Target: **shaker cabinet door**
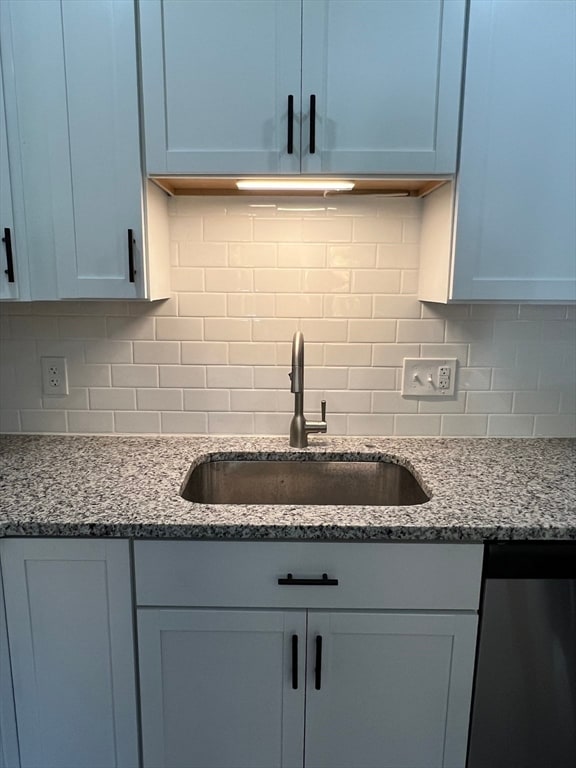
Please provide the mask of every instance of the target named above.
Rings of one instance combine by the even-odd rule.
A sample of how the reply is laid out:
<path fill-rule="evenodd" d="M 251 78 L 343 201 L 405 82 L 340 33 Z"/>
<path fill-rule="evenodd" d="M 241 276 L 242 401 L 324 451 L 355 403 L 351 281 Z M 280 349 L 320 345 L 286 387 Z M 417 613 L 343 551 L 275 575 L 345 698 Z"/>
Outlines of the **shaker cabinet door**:
<path fill-rule="evenodd" d="M 302 75 L 303 120 L 302 125 L 302 173 L 452 174 L 456 167 L 465 14 L 465 0 L 303 0 Z M 314 126 L 309 106 L 312 96 L 316 98 Z M 311 130 L 315 135 L 315 147 L 311 146 Z"/>
<path fill-rule="evenodd" d="M 21 768 L 137 768 L 139 764 L 133 627 L 132 622 L 129 546 L 127 541 L 4 538 L 0 544 Z"/>
<path fill-rule="evenodd" d="M 134 5 L 130 0 L 83 0 L 79 2 L 62 2 L 61 6 L 66 82 L 66 90 L 75 232 L 74 258 L 59 257 L 58 264 L 60 298 L 138 298 L 144 296 L 143 249 L 143 205 L 139 131 L 136 37 Z M 130 248 L 135 270 L 130 274 Z"/>
<path fill-rule="evenodd" d="M 18 250 L 16 246 L 12 195 L 7 138 L 6 120 L 2 76 L 2 61 L 0 58 L 0 235 L 2 241 L 0 245 L 0 299 L 17 299 L 20 295 L 19 287 L 20 279 L 21 263 L 16 264 L 15 259 Z"/>
<path fill-rule="evenodd" d="M 475 615 L 421 614 L 335 613 L 310 612 L 308 627 L 308 663 L 309 673 L 306 704 L 306 744 L 305 767 L 314 768 L 464 768 L 465 763 L 477 619 Z"/>
<path fill-rule="evenodd" d="M 304 725 L 305 616 L 304 612 L 212 610 L 139 609 L 138 613 L 144 768 L 298 768 L 302 768 Z M 293 657 L 293 637 L 297 638 L 297 652 Z"/>
<path fill-rule="evenodd" d="M 299 0 L 197 0 L 190 2 L 175 0 L 140 0 L 144 118 L 146 141 L 147 173 L 152 174 L 235 174 L 296 172 L 299 167 L 299 148 L 301 7 Z M 288 146 L 289 128 L 293 136 L 291 153 Z M 291 95 L 294 117 L 290 120 L 289 99 Z"/>
<path fill-rule="evenodd" d="M 457 207 L 452 296 L 455 300 L 576 301 L 576 227 L 573 220 L 576 207 L 576 46 L 573 38 L 576 27 L 576 3 L 566 0 L 541 1 L 527 0 L 471 0 L 464 99 L 460 172 L 457 190 Z"/>

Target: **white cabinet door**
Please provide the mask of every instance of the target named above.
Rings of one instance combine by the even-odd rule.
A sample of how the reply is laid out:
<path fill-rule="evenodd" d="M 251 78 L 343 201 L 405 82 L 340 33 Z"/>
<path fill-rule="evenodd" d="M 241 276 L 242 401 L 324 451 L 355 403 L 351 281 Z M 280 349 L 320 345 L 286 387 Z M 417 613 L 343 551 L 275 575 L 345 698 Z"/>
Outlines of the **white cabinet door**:
<path fill-rule="evenodd" d="M 0 542 L 21 763 L 23 768 L 138 768 L 138 751 L 134 645 L 132 619 L 129 545 L 127 541 L 45 539 L 5 539 Z"/>
<path fill-rule="evenodd" d="M 24 270 L 25 259 L 17 260 L 18 249 L 15 240 L 15 232 L 11 182 L 7 140 L 6 120 L 2 76 L 2 60 L 0 60 L 0 235 L 2 242 L 0 249 L 0 299 L 18 299 L 21 293 L 20 286 L 22 279 L 21 274 Z"/>
<path fill-rule="evenodd" d="M 299 168 L 300 61 L 300 37 L 301 9 L 299 0 L 197 0 L 190 2 L 175 0 L 141 0 L 139 5 L 142 53 L 142 68 L 147 167 L 148 174 L 232 174 L 296 172 Z M 289 96 L 293 96 L 293 151 L 288 152 Z"/>
<path fill-rule="evenodd" d="M 310 612 L 308 626 L 308 671 L 306 709 L 306 748 L 305 767 L 310 768 L 457 768 L 465 767 L 476 631 L 476 616 L 471 614 L 419 614 L 335 613 Z"/>
<path fill-rule="evenodd" d="M 457 193 L 457 221 L 452 299 L 563 301 L 576 300 L 576 227 L 573 220 L 576 207 L 576 51 L 574 36 L 576 25 L 576 4 L 571 0 L 471 0 L 459 181 Z"/>
<path fill-rule="evenodd" d="M 465 0 L 303 0 L 302 91 L 303 112 L 302 171 L 307 173 L 424 174 L 447 174 L 456 172 L 456 164 L 465 13 Z M 312 154 L 310 96 L 316 96 L 315 138 L 317 146 Z"/>
<path fill-rule="evenodd" d="M 144 186 L 141 171 L 135 14 L 133 0 L 26 0 L 3 0 L 0 4 L 0 23 L 9 154 L 16 233 L 14 248 L 18 255 L 19 283 L 25 278 L 24 262 L 28 265 L 30 288 L 8 292 L 0 279 L 0 297 L 46 300 L 79 298 L 150 299 L 168 297 L 168 239 L 166 201 L 159 198 L 159 193 Z M 3 172 L 3 185 L 10 179 Z M 2 187 L 3 209 L 6 192 Z"/>
<path fill-rule="evenodd" d="M 20 764 L 19 760 L 12 680 L 11 667 L 7 632 L 1 569 L 0 567 L 0 768 L 19 768 Z"/>
<path fill-rule="evenodd" d="M 300 612 L 264 611 L 139 609 L 138 614 L 144 768 L 302 768 L 304 719 L 305 614 Z M 297 658 L 293 659 L 293 636 L 298 638 Z"/>
<path fill-rule="evenodd" d="M 3 0 L 0 4 L 0 33 L 10 168 L 13 199 L 16 204 L 14 212 L 19 214 L 15 243 L 20 260 L 26 257 L 29 270 L 30 288 L 28 296 L 21 294 L 19 298 L 54 299 L 59 297 L 57 262 L 74 263 L 75 253 L 73 210 L 62 32 L 59 0 L 30 0 L 26 2 Z"/>
<path fill-rule="evenodd" d="M 67 110 L 70 141 L 70 161 L 74 211 L 75 251 L 71 259 L 58 255 L 59 294 L 60 298 L 137 298 L 144 295 L 142 216 L 143 210 L 139 131 L 136 36 L 133 0 L 83 0 L 58 4 L 61 9 L 65 66 Z M 134 272 L 130 272 L 129 248 L 133 250 Z M 133 243 L 129 243 L 129 229 Z"/>
<path fill-rule="evenodd" d="M 455 172 L 456 160 L 465 13 L 465 0 L 239 0 L 180 2 L 176 0 L 140 0 L 140 13 L 147 168 L 148 174 L 260 174 L 291 173 L 442 174 Z M 293 130 L 292 153 L 288 147 L 288 131 Z M 288 99 L 292 99 L 293 116 L 291 120 Z"/>

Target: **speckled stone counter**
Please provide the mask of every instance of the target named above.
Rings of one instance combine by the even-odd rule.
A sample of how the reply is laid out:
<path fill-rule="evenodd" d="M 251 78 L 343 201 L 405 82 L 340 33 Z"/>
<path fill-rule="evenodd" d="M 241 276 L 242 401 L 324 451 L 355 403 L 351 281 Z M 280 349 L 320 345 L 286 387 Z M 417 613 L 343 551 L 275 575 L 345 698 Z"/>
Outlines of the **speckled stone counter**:
<path fill-rule="evenodd" d="M 480 541 L 498 539 L 576 539 L 576 441 L 567 439 L 349 438 L 311 437 L 308 450 L 290 449 L 287 437 L 217 437 L 207 436 L 161 437 L 0 435 L 0 536 L 95 536 L 215 539 L 389 540 Z M 244 453 L 310 460 L 335 452 L 354 458 L 390 459 L 409 467 L 431 498 L 426 504 L 393 507 L 341 506 L 276 506 L 195 504 L 180 498 L 179 487 L 189 467 L 213 457 L 231 458 Z"/>

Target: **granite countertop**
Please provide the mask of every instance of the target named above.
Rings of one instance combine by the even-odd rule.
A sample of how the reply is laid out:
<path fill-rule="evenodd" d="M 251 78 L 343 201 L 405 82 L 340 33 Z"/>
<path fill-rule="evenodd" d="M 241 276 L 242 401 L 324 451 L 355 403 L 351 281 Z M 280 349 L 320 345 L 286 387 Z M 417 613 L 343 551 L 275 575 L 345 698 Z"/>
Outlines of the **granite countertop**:
<path fill-rule="evenodd" d="M 221 436 L 74 436 L 0 435 L 0 536 L 93 536 L 216 539 L 389 540 L 478 541 L 500 539 L 576 539 L 576 439 L 379 438 L 346 438 L 311 436 L 308 450 L 291 449 L 285 437 Z M 321 457 L 332 452 L 344 453 L 350 458 L 389 458 L 410 468 L 431 498 L 425 504 L 397 507 L 210 505 L 187 502 L 179 496 L 179 487 L 191 464 L 203 462 L 209 454 L 227 458 L 246 452 L 297 459 Z"/>

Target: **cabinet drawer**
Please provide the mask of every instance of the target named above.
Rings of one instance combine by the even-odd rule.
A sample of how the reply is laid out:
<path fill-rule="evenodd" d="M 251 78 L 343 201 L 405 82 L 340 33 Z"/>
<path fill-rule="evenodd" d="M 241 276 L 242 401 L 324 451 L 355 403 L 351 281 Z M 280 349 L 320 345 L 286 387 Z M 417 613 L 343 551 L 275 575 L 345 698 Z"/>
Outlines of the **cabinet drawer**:
<path fill-rule="evenodd" d="M 137 604 L 141 606 L 202 606 L 308 608 L 477 610 L 479 600 L 483 546 L 478 544 L 270 542 L 136 541 L 134 547 Z M 328 583 L 322 583 L 323 574 L 327 575 Z M 321 583 L 301 584 L 302 580 Z"/>

